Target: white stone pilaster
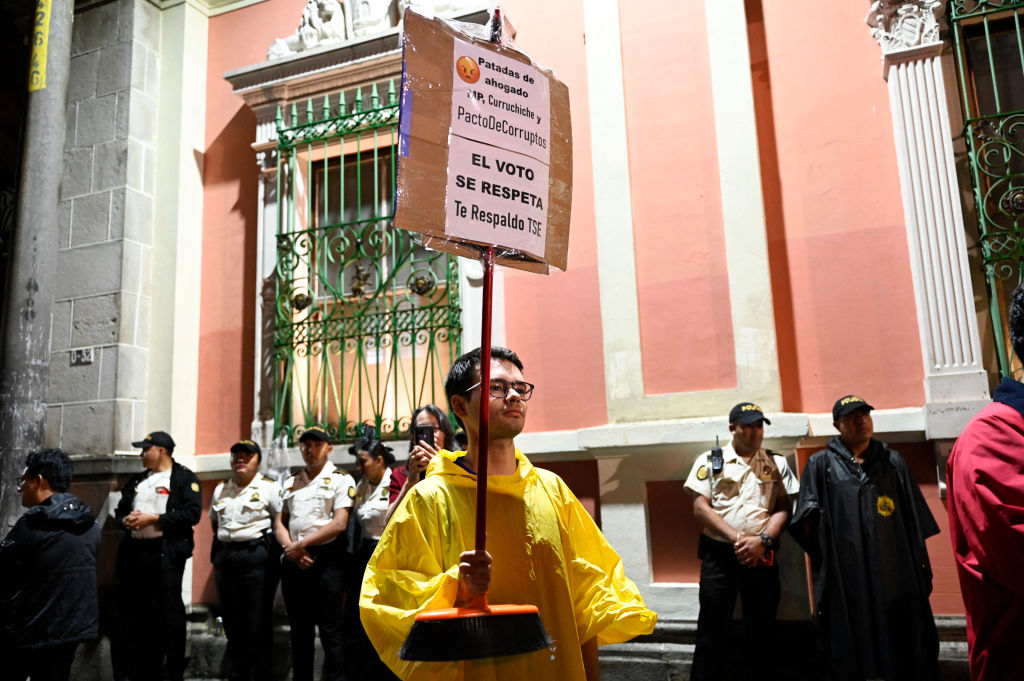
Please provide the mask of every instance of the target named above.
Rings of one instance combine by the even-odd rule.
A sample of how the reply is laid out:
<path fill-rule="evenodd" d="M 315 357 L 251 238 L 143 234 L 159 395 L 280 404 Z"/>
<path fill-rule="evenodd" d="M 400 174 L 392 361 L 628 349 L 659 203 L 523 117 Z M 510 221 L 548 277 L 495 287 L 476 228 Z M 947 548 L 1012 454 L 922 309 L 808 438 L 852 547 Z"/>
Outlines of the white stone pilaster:
<path fill-rule="evenodd" d="M 989 399 L 988 378 L 981 360 L 981 351 L 954 158 L 947 98 L 941 56 L 945 44 L 938 40 L 947 3 L 933 0 L 876 0 L 866 20 L 883 49 L 883 72 L 888 84 L 923 359 L 927 438 L 955 438 L 969 419 Z"/>

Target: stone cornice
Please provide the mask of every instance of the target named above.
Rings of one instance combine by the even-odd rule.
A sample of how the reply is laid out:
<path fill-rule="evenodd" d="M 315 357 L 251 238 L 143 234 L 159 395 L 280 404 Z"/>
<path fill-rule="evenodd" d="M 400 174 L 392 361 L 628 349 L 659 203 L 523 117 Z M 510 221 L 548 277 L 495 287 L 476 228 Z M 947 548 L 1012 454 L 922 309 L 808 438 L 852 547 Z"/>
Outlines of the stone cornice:
<path fill-rule="evenodd" d="M 400 30 L 396 27 L 374 37 L 358 39 L 339 44 L 309 50 L 283 58 L 262 62 L 230 71 L 223 75 L 230 82 L 235 93 L 244 99 L 260 121 L 271 120 L 278 104 L 325 96 L 347 88 L 400 76 L 402 53 L 400 42 Z M 487 19 L 486 11 L 477 11 L 459 20 L 479 23 Z"/>

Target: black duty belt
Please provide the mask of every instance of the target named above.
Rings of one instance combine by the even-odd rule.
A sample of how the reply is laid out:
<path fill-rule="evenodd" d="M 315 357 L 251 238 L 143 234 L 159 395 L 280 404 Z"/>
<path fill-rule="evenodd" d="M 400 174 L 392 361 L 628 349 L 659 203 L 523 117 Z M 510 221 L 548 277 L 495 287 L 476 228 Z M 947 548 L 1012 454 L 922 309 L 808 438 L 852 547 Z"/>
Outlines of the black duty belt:
<path fill-rule="evenodd" d="M 251 551 L 257 548 L 266 546 L 267 537 L 270 533 L 269 532 L 256 539 L 245 541 L 222 541 L 223 546 L 228 550 L 234 551 L 247 550 Z"/>

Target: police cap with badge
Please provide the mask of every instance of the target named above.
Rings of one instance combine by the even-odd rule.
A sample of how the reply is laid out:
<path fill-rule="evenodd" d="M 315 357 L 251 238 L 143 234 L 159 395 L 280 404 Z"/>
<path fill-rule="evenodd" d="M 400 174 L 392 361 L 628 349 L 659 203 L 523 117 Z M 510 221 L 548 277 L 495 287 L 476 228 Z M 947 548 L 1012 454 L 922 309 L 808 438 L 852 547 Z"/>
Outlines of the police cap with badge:
<path fill-rule="evenodd" d="M 252 440 L 245 439 L 237 442 L 230 448 L 230 453 L 233 454 L 239 453 L 250 454 L 256 454 L 261 461 L 262 455 L 260 446 Z"/>
<path fill-rule="evenodd" d="M 738 422 L 748 425 L 761 422 L 771 426 L 771 421 L 764 416 L 763 411 L 760 406 L 750 402 L 743 402 L 734 406 L 729 413 L 729 424 Z"/>
<path fill-rule="evenodd" d="M 302 442 L 321 441 L 326 442 L 330 442 L 330 439 L 325 430 L 319 426 L 309 426 L 300 436 L 298 441 Z"/>
<path fill-rule="evenodd" d="M 861 409 L 865 409 L 869 411 L 874 410 L 874 407 L 861 398 L 855 395 L 847 395 L 838 399 L 835 403 L 832 410 L 833 420 L 837 422 L 840 417 Z"/>
<path fill-rule="evenodd" d="M 132 442 L 132 447 L 144 449 L 154 446 L 158 446 L 165 449 L 169 452 L 174 449 L 175 443 L 169 434 L 163 431 L 154 431 L 146 436 L 143 440 Z"/>

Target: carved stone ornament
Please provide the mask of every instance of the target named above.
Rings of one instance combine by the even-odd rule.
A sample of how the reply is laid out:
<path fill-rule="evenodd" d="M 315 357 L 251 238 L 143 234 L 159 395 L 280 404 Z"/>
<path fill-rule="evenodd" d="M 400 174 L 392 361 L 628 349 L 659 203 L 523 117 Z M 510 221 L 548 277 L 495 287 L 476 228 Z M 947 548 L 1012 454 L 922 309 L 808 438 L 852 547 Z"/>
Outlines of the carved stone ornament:
<path fill-rule="evenodd" d="M 911 48 L 940 41 L 940 33 L 945 27 L 946 0 L 874 0 L 865 21 L 871 28 L 872 35 L 880 45 L 885 53 Z"/>
<path fill-rule="evenodd" d="M 413 8 L 422 14 L 451 16 L 464 10 L 477 7 L 481 3 L 458 0 L 307 0 L 295 32 L 290 36 L 274 40 L 268 51 L 267 60 L 275 60 L 290 56 L 310 49 L 338 44 L 364 37 L 371 37 L 385 32 L 397 26 L 406 8 Z"/>

